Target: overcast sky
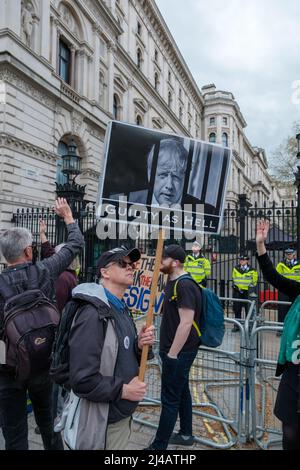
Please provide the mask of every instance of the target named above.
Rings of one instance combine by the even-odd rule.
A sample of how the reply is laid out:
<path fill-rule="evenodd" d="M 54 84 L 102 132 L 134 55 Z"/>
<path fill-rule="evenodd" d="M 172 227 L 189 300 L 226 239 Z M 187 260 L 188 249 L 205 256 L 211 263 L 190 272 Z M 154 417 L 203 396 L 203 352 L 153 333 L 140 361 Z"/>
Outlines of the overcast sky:
<path fill-rule="evenodd" d="M 290 134 L 293 122 L 300 119 L 300 0 L 219 0 L 155 0 L 199 88 L 208 83 L 215 83 L 217 89 L 232 91 L 247 123 L 246 134 L 252 145 L 265 148 L 268 158 L 273 150 Z"/>

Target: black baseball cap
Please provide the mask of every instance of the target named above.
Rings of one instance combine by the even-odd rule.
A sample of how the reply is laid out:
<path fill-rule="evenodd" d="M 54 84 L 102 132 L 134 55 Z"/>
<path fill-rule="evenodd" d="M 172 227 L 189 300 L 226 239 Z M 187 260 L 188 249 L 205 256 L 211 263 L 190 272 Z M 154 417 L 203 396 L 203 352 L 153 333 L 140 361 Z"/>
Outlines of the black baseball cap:
<path fill-rule="evenodd" d="M 164 248 L 163 253 L 163 258 L 167 258 L 169 257 L 175 260 L 177 260 L 181 262 L 182 263 L 184 263 L 186 256 L 186 254 L 184 250 L 181 246 L 174 244 L 172 245 L 170 245 Z"/>
<path fill-rule="evenodd" d="M 284 250 L 284 253 L 287 254 L 292 254 L 296 251 L 295 250 L 291 248 L 288 248 Z"/>
<path fill-rule="evenodd" d="M 131 261 L 134 262 L 138 261 L 141 257 L 141 253 L 140 252 L 137 248 L 129 249 L 124 246 L 120 246 L 122 247 L 117 247 L 111 250 L 107 251 L 103 253 L 102 254 L 98 260 L 97 264 L 98 270 L 107 266 L 109 263 L 121 260 L 122 259 L 127 256 L 128 256 Z"/>
<path fill-rule="evenodd" d="M 240 255 L 239 258 L 239 260 L 249 260 L 249 256 L 247 255 Z"/>

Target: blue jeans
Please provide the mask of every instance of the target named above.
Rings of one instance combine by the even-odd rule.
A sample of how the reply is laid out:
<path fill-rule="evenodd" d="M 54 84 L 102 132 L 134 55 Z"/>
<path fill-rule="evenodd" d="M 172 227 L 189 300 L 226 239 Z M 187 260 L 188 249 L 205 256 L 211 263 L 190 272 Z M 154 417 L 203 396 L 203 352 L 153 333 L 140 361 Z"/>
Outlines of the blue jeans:
<path fill-rule="evenodd" d="M 178 413 L 180 420 L 180 431 L 183 435 L 192 436 L 192 400 L 189 388 L 189 373 L 193 362 L 197 354 L 197 350 L 193 352 L 183 352 L 179 353 L 178 358 L 174 359 L 169 358 L 166 353 L 162 352 L 160 354 L 162 362 L 161 391 L 161 401 L 162 407 L 158 429 L 154 440 L 150 447 L 160 450 L 167 449 L 168 443 L 176 423 Z"/>
<path fill-rule="evenodd" d="M 0 414 L 2 417 L 2 430 L 4 437 L 6 450 L 28 450 L 28 433 L 27 410 L 27 390 L 31 401 L 36 422 L 40 430 L 45 450 L 63 450 L 63 444 L 60 434 L 54 433 L 53 426 L 52 393 L 52 384 L 48 372 L 40 375 L 24 384 L 17 382 L 11 374 L 0 372 Z"/>

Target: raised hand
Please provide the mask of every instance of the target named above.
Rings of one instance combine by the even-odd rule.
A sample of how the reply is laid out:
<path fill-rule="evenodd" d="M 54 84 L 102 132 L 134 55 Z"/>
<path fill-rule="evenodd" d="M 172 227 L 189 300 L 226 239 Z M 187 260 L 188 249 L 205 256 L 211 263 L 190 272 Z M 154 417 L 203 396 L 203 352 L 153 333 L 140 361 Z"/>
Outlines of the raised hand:
<path fill-rule="evenodd" d="M 45 222 L 42 218 L 39 222 L 40 234 L 40 238 L 42 243 L 45 243 L 47 241 L 46 232 L 47 227 Z"/>
<path fill-rule="evenodd" d="M 69 224 L 74 222 L 71 209 L 66 199 L 62 198 L 57 198 L 54 209 L 58 216 L 59 216 L 64 219 L 65 223 Z"/>
<path fill-rule="evenodd" d="M 261 255 L 265 253 L 266 252 L 265 243 L 269 230 L 270 225 L 269 220 L 260 220 L 257 222 L 256 235 L 256 242 L 258 254 Z"/>

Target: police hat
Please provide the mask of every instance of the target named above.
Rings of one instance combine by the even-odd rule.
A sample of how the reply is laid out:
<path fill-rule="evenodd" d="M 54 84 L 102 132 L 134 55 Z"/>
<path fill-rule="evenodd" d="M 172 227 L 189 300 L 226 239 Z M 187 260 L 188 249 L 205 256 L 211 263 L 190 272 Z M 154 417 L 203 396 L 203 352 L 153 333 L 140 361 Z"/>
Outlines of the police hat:
<path fill-rule="evenodd" d="M 287 254 L 291 254 L 295 253 L 295 250 L 291 248 L 288 248 L 284 250 L 284 253 Z"/>
<path fill-rule="evenodd" d="M 239 260 L 247 260 L 248 261 L 249 260 L 249 256 L 245 255 L 240 255 L 239 258 Z"/>

